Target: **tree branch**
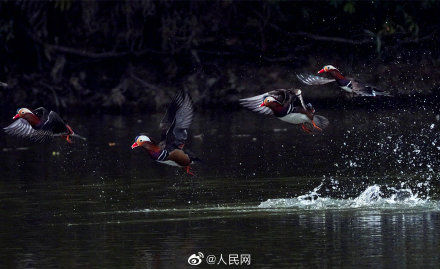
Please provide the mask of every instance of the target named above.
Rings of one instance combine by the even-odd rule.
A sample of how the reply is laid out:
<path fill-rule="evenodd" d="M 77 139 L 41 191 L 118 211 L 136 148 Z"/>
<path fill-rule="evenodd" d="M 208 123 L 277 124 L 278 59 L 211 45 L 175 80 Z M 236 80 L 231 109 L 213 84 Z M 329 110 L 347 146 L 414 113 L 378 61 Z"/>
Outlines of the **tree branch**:
<path fill-rule="evenodd" d="M 402 44 L 417 43 L 428 40 L 433 40 L 434 37 L 437 32 L 437 30 L 434 30 L 433 32 L 429 34 L 422 37 L 416 39 L 404 40 L 401 41 Z"/>
<path fill-rule="evenodd" d="M 341 43 L 356 45 L 371 44 L 376 42 L 374 36 L 371 36 L 363 39 L 357 40 L 350 39 L 339 37 L 323 36 L 315 34 L 304 32 L 289 32 L 285 31 L 275 24 L 271 24 L 272 28 L 285 34 L 289 36 L 302 36 L 306 38 L 315 40 L 319 41 L 323 41 Z M 433 32 L 425 36 L 419 38 L 413 39 L 409 39 L 401 40 L 397 39 L 396 41 L 402 44 L 418 43 L 422 41 L 426 41 L 431 39 L 436 34 L 437 30 L 434 30 Z"/>
<path fill-rule="evenodd" d="M 355 45 L 367 44 L 375 42 L 373 38 L 367 38 L 360 40 L 355 40 L 338 37 L 323 36 L 304 32 L 296 32 L 292 33 L 289 33 L 289 35 L 294 36 L 302 36 L 311 39 L 321 41 L 325 41 L 341 43 L 345 43 Z"/>
<path fill-rule="evenodd" d="M 144 87 L 154 90 L 158 91 L 162 90 L 160 88 L 154 85 L 149 83 L 138 77 L 133 74 L 130 74 L 130 77 L 142 84 Z"/>
<path fill-rule="evenodd" d="M 320 41 L 324 41 L 342 43 L 357 45 L 363 44 L 374 43 L 374 39 L 372 38 L 368 38 L 360 40 L 355 40 L 344 38 L 339 37 L 323 36 L 315 34 L 304 32 L 288 32 L 282 29 L 278 26 L 272 23 L 270 25 L 272 28 L 289 36 L 302 36 L 306 38 L 315 40 Z"/>
<path fill-rule="evenodd" d="M 58 52 L 89 58 L 96 59 L 118 58 L 122 57 L 133 56 L 141 56 L 149 53 L 156 54 L 167 54 L 163 52 L 151 49 L 145 49 L 137 51 L 133 51 L 117 52 L 113 51 L 105 52 L 95 52 L 64 46 L 51 44 L 43 41 L 38 38 L 34 35 L 28 31 L 28 34 L 31 38 L 33 40 L 37 43 L 45 47 Z"/>

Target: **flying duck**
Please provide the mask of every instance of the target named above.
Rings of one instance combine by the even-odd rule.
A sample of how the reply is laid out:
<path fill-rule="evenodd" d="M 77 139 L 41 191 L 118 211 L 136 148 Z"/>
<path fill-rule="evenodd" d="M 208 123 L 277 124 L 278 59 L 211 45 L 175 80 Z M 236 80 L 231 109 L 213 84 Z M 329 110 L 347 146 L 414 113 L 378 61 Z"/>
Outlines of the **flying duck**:
<path fill-rule="evenodd" d="M 301 124 L 302 129 L 307 132 L 311 132 L 313 128 L 320 131 L 328 126 L 329 122 L 325 117 L 314 114 L 315 110 L 311 104 L 305 105 L 300 89 L 278 89 L 252 97 L 240 99 L 240 104 L 244 107 L 255 112 L 267 115 L 272 115 L 283 121 L 293 124 Z"/>
<path fill-rule="evenodd" d="M 134 142 L 131 147 L 133 149 L 140 147 L 145 149 L 153 160 L 168 165 L 186 168 L 186 172 L 191 175 L 195 175 L 190 170 L 190 166 L 194 161 L 198 161 L 198 159 L 187 152 L 182 151 L 188 136 L 187 131 L 191 124 L 193 119 L 193 104 L 189 94 L 185 91 L 181 90 L 176 94 L 168 108 L 165 115 L 161 121 L 160 125 L 161 133 L 161 141 L 157 143 L 145 134 L 141 134 L 136 137 Z"/>
<path fill-rule="evenodd" d="M 17 114 L 13 118 L 14 122 L 7 127 L 3 128 L 6 133 L 36 141 L 41 142 L 54 137 L 63 137 L 68 143 L 72 143 L 71 137 L 80 138 L 78 139 L 86 140 L 85 138 L 75 133 L 69 125 L 65 123 L 57 113 L 53 111 L 49 111 L 43 107 L 41 107 L 32 111 L 27 108 L 21 108 L 17 110 Z"/>
<path fill-rule="evenodd" d="M 333 78 L 327 78 L 319 76 L 307 74 L 297 74 L 298 79 L 302 82 L 308 85 L 321 85 L 336 81 L 336 82 L 341 89 L 355 97 L 361 96 L 364 97 L 387 96 L 391 96 L 390 94 L 379 89 L 373 86 L 365 84 L 354 79 L 343 76 L 338 69 L 331 65 L 325 65 L 322 69 L 318 71 L 318 74 L 327 73 Z"/>

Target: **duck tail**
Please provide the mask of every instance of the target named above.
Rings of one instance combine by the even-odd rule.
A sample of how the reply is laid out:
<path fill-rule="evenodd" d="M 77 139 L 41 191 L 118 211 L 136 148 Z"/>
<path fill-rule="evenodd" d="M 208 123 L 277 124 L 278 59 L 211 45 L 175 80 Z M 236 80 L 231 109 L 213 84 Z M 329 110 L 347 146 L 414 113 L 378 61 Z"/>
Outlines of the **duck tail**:
<path fill-rule="evenodd" d="M 71 127 L 67 124 L 66 125 L 67 130 L 68 128 L 69 133 L 68 135 L 75 138 L 76 138 L 80 139 L 84 141 L 88 140 L 84 137 L 75 133 Z"/>
<path fill-rule="evenodd" d="M 189 157 L 190 161 L 190 163 L 193 163 L 197 164 L 199 163 L 203 163 L 203 160 L 202 160 L 196 156 L 193 152 L 188 149 L 185 149 L 184 153 Z"/>
<path fill-rule="evenodd" d="M 69 133 L 68 136 L 75 138 L 76 138 L 80 139 L 84 141 L 88 140 L 84 137 L 75 133 Z M 53 137 L 66 137 L 67 135 L 67 134 L 63 133 L 59 134 L 54 134 L 50 135 Z"/>
<path fill-rule="evenodd" d="M 204 163 L 202 159 L 201 159 L 196 156 L 195 155 L 194 153 L 186 151 L 186 152 L 188 155 L 192 164 L 193 163 L 199 164 Z"/>
<path fill-rule="evenodd" d="M 75 133 L 74 133 L 69 136 L 80 139 L 84 141 L 88 140 L 84 137 Z"/>
<path fill-rule="evenodd" d="M 204 163 L 203 160 L 197 157 L 194 157 L 194 156 L 190 158 L 191 162 L 191 163 L 195 163 L 202 164 Z"/>
<path fill-rule="evenodd" d="M 373 90 L 373 96 L 382 96 L 393 97 L 393 95 L 387 92 L 383 91 L 379 91 Z"/>
<path fill-rule="evenodd" d="M 329 124 L 329 120 L 326 118 L 322 116 L 318 115 L 314 115 L 313 120 L 317 126 L 321 129 L 325 129 Z"/>

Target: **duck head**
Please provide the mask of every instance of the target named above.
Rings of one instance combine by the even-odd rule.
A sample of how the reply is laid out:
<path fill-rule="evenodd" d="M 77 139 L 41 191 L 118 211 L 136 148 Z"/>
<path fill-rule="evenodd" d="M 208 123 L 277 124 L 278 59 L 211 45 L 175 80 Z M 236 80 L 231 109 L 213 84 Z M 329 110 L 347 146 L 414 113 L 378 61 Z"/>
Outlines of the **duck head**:
<path fill-rule="evenodd" d="M 339 70 L 333 66 L 331 65 L 328 65 L 324 66 L 320 71 L 319 69 L 318 74 L 324 73 L 328 72 L 332 70 L 337 70 L 339 73 Z"/>
<path fill-rule="evenodd" d="M 279 101 L 277 101 L 274 97 L 270 96 L 269 96 L 265 98 L 260 106 L 260 107 L 267 106 L 265 107 L 270 107 L 270 105 L 275 103 L 279 103 Z"/>
<path fill-rule="evenodd" d="M 17 114 L 13 117 L 14 120 L 18 118 L 22 118 L 26 115 L 28 114 L 32 114 L 34 113 L 30 110 L 26 108 L 21 108 L 17 110 Z"/>
<path fill-rule="evenodd" d="M 131 148 L 133 149 L 137 147 L 142 146 L 147 143 L 151 143 L 151 139 L 148 136 L 144 135 L 140 135 L 135 138 L 135 142 L 132 144 Z"/>

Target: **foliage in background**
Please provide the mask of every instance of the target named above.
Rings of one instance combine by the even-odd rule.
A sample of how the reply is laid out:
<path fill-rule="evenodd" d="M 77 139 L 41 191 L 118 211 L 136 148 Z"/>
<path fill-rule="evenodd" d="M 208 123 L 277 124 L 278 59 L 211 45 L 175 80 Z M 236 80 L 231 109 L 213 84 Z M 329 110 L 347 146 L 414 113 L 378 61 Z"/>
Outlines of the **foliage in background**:
<path fill-rule="evenodd" d="M 428 0 L 416 2 L 391 1 L 353 1 L 333 0 L 325 2 L 255 1 L 194 1 L 190 2 L 141 0 L 137 1 L 84 1 L 59 0 L 46 2 L 36 1 L 0 1 L 0 80 L 8 80 L 11 84 L 24 89 L 20 96 L 36 97 L 28 88 L 33 88 L 43 97 L 53 99 L 57 106 L 65 106 L 85 100 L 92 102 L 98 100 L 102 106 L 117 107 L 131 103 L 145 105 L 143 96 L 133 91 L 133 87 L 140 87 L 151 96 L 160 89 L 156 84 L 165 81 L 176 84 L 181 83 L 182 78 L 196 75 L 202 77 L 208 73 L 222 73 L 215 70 L 226 61 L 238 61 L 261 64 L 288 64 L 298 67 L 308 61 L 308 56 L 316 53 L 334 55 L 379 58 L 383 61 L 389 61 L 410 50 L 426 50 L 432 52 L 434 63 L 440 57 L 437 49 L 440 4 L 436 1 Z"/>

